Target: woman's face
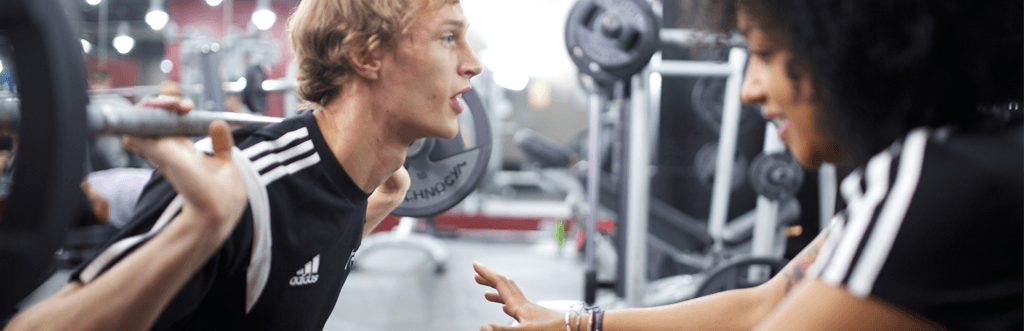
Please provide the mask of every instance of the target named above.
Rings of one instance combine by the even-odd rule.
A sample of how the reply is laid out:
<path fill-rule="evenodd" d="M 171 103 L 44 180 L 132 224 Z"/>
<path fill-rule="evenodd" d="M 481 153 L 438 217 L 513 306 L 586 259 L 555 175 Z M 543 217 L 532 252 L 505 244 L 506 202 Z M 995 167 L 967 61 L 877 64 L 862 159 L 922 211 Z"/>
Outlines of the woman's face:
<path fill-rule="evenodd" d="M 744 103 L 761 105 L 762 114 L 766 120 L 774 122 L 778 130 L 779 137 L 786 145 L 796 161 L 806 168 L 816 168 L 823 162 L 836 163 L 840 161 L 840 150 L 839 145 L 831 141 L 822 132 L 823 128 L 819 125 L 822 114 L 821 107 L 813 102 L 814 88 L 809 75 L 803 74 L 795 80 L 787 72 L 787 64 L 792 54 L 786 45 L 772 39 L 748 13 L 741 9 L 737 14 L 739 28 L 745 35 L 750 53 L 750 59 L 745 73 L 741 91 L 741 99 Z"/>

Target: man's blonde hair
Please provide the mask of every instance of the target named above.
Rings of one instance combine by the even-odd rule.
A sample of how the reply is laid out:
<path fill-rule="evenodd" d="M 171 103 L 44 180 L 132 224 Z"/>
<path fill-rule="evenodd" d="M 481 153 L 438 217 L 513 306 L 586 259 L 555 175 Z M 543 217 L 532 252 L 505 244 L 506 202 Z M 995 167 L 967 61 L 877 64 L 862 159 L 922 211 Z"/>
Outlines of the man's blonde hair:
<path fill-rule="evenodd" d="M 360 57 L 370 56 L 379 50 L 393 47 L 396 39 L 408 32 L 421 8 L 430 7 L 440 8 L 443 4 L 459 2 L 457 0 L 302 0 L 289 21 L 289 34 L 298 69 L 297 74 L 298 83 L 297 93 L 299 98 L 316 106 L 325 106 L 337 96 L 344 80 L 353 69 L 345 54 L 353 52 Z"/>

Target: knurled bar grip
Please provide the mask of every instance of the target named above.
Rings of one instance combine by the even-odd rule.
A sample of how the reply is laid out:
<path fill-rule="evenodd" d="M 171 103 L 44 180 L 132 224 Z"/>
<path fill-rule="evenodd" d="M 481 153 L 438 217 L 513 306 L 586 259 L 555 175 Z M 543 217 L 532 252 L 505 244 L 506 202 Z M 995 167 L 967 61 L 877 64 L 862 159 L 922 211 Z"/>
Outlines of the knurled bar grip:
<path fill-rule="evenodd" d="M 282 118 L 237 113 L 194 110 L 185 115 L 180 115 L 164 110 L 154 108 L 140 107 L 110 102 L 94 102 L 87 107 L 88 132 L 99 135 L 109 134 L 114 135 L 158 136 L 207 136 L 209 124 L 216 120 L 221 120 L 232 126 L 241 126 L 259 124 L 269 124 L 281 122 Z M 19 102 L 16 97 L 0 98 L 0 131 L 17 132 L 17 128 L 20 117 Z"/>

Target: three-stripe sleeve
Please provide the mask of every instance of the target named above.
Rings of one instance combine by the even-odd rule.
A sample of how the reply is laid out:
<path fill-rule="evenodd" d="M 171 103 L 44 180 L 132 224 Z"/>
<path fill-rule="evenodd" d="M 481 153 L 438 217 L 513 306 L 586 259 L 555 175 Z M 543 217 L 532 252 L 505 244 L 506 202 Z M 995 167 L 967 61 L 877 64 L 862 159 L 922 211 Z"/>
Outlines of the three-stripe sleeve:
<path fill-rule="evenodd" d="M 841 185 L 841 191 L 848 203 L 845 224 L 839 226 L 836 238 L 827 241 L 819 258 L 811 267 L 810 272 L 818 275 L 824 283 L 834 286 L 844 284 L 850 293 L 859 297 L 869 296 L 880 272 L 886 261 L 917 188 L 921 173 L 925 149 L 929 134 L 927 130 L 917 129 L 908 134 L 900 147 L 898 163 L 894 162 L 894 152 L 890 149 L 871 158 L 864 173 L 856 172 L 847 177 Z M 890 172 L 893 167 L 897 163 L 895 177 Z M 866 189 L 861 193 L 862 180 Z"/>

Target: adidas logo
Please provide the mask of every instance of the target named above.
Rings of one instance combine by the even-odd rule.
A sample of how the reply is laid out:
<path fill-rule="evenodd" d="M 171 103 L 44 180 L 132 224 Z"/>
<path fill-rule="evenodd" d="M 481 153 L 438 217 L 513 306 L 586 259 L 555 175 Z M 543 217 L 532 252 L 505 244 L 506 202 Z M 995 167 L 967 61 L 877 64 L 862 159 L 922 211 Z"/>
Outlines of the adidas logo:
<path fill-rule="evenodd" d="M 349 269 L 352 265 L 353 264 L 355 255 L 358 248 L 354 249 L 353 249 L 350 255 L 350 258 L 345 267 L 345 270 L 349 270 Z"/>
<path fill-rule="evenodd" d="M 299 286 L 313 284 L 317 282 L 318 278 L 318 271 L 320 259 L 320 255 L 318 254 L 309 262 L 306 263 L 304 267 L 299 269 L 296 273 L 296 276 L 292 277 L 289 282 L 289 285 L 294 286 Z"/>

